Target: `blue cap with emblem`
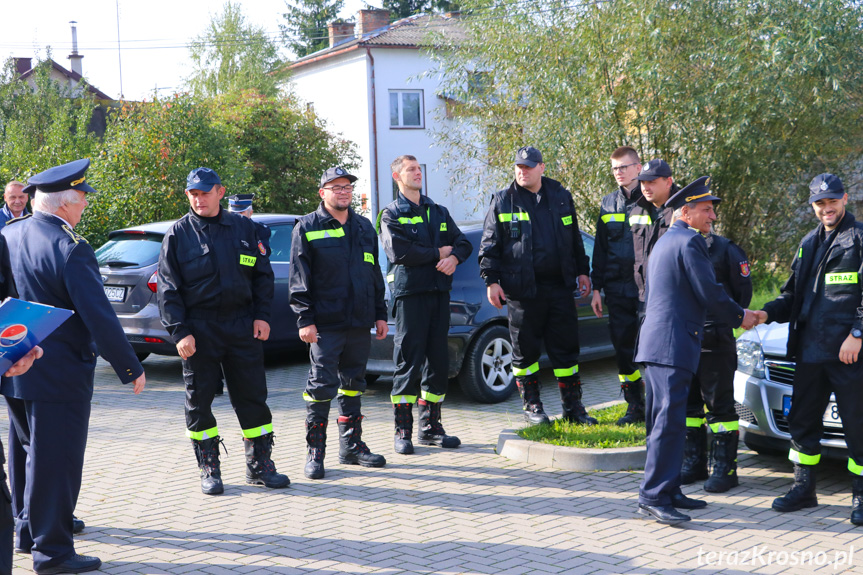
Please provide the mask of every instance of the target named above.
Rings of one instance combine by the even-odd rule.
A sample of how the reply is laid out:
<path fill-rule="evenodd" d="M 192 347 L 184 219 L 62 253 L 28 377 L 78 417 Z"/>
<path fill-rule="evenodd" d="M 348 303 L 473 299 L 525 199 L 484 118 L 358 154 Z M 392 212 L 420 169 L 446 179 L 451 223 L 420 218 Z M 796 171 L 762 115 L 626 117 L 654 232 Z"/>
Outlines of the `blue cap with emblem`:
<path fill-rule="evenodd" d="M 221 180 L 216 172 L 210 168 L 202 167 L 191 170 L 187 177 L 187 181 L 186 190 L 196 189 L 202 191 L 210 191 L 214 185 L 221 185 Z"/>
<path fill-rule="evenodd" d="M 675 210 L 689 203 L 698 203 L 708 201 L 716 203 L 722 202 L 720 198 L 711 194 L 709 189 L 710 181 L 710 177 L 706 176 L 702 176 L 680 190 L 666 201 L 665 206 Z"/>
<path fill-rule="evenodd" d="M 526 146 L 516 151 L 515 158 L 515 165 L 524 165 L 532 168 L 541 163 L 543 163 L 542 155 L 540 151 L 534 147 Z"/>
<path fill-rule="evenodd" d="M 331 181 L 341 178 L 346 178 L 352 183 L 358 180 L 357 177 L 350 174 L 342 168 L 337 166 L 338 167 L 332 167 L 326 170 L 321 177 L 320 186 L 322 188 Z"/>
<path fill-rule="evenodd" d="M 23 189 L 23 193 L 32 194 L 36 191 L 47 193 L 53 193 L 73 189 L 87 193 L 93 193 L 97 191 L 86 183 L 85 173 L 90 165 L 90 159 L 80 159 L 58 166 L 52 167 L 29 178 L 27 186 Z"/>
<path fill-rule="evenodd" d="M 229 197 L 229 211 L 234 212 L 243 212 L 252 207 L 252 201 L 255 197 L 255 193 L 247 193 L 243 194 L 236 194 Z"/>
<path fill-rule="evenodd" d="M 824 173 L 815 177 L 809 185 L 810 189 L 809 205 L 821 199 L 840 199 L 844 197 L 845 193 L 844 186 L 840 178 L 830 173 Z"/>
<path fill-rule="evenodd" d="M 668 178 L 672 176 L 672 171 L 669 165 L 662 159 L 653 159 L 643 165 L 642 170 L 636 178 L 638 181 L 652 181 L 660 177 Z"/>

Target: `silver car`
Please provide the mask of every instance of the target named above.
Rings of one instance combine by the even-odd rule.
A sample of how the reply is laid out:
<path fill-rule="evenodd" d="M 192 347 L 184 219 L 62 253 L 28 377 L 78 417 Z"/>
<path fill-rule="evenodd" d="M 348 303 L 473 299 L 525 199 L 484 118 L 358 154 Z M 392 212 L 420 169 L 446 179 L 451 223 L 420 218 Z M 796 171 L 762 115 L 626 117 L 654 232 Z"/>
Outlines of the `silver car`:
<path fill-rule="evenodd" d="M 747 447 L 759 453 L 787 454 L 790 447 L 790 436 L 787 417 L 790 410 L 795 363 L 785 359 L 788 330 L 788 323 L 773 323 L 760 326 L 741 335 L 737 341 L 738 365 L 734 381 L 734 391 L 735 407 L 739 416 L 741 437 Z M 831 396 L 830 402 L 823 416 L 822 454 L 828 457 L 847 457 L 847 448 L 844 438 L 843 425 L 836 407 L 835 396 Z"/>

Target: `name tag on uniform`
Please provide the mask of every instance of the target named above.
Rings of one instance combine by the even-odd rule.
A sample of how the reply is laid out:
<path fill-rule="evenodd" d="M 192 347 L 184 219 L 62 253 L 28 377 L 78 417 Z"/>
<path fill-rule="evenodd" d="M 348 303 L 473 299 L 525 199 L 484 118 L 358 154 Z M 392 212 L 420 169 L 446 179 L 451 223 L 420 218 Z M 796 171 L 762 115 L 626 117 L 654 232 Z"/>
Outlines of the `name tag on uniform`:
<path fill-rule="evenodd" d="M 562 217 L 562 221 L 565 226 L 568 226 L 572 224 L 572 216 L 564 216 L 566 217 Z"/>
<path fill-rule="evenodd" d="M 372 253 L 364 252 L 364 261 L 369 263 L 374 264 L 374 257 Z"/>
<path fill-rule="evenodd" d="M 827 285 L 836 284 L 856 284 L 858 281 L 858 276 L 857 272 L 846 272 L 842 273 L 830 273 L 825 275 L 825 282 Z"/>
<path fill-rule="evenodd" d="M 246 266 L 254 266 L 256 261 L 256 257 L 242 254 L 240 256 L 240 264 Z"/>

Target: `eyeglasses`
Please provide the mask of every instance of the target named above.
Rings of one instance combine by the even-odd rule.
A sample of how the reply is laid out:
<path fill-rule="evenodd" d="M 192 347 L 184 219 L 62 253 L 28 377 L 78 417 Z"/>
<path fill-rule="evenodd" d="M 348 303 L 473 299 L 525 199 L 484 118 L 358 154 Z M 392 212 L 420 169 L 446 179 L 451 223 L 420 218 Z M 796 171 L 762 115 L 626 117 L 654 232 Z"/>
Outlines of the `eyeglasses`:
<path fill-rule="evenodd" d="M 614 166 L 612 168 L 613 172 L 617 173 L 622 172 L 628 168 L 636 165 L 639 163 L 631 163 L 626 165 Z"/>
<path fill-rule="evenodd" d="M 338 185 L 330 187 L 324 187 L 323 189 L 330 190 L 335 193 L 348 192 L 352 192 L 355 185 L 349 184 L 347 185 Z"/>

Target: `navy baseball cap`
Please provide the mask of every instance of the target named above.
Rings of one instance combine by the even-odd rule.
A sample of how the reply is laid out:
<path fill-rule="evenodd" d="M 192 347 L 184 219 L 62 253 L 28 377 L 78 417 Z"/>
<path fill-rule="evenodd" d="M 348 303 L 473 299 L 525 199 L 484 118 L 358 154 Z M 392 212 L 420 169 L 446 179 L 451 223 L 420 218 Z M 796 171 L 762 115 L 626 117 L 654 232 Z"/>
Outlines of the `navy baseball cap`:
<path fill-rule="evenodd" d="M 71 162 L 50 168 L 33 176 L 28 179 L 28 185 L 23 189 L 23 193 L 32 194 L 37 190 L 44 193 L 53 193 L 73 189 L 87 193 L 93 193 L 97 191 L 86 183 L 85 174 L 90 164 L 90 159 L 80 159 Z"/>
<path fill-rule="evenodd" d="M 665 206 L 675 210 L 689 203 L 698 203 L 708 201 L 716 203 L 722 202 L 720 198 L 711 194 L 709 189 L 710 177 L 706 176 L 702 176 L 680 190 L 666 201 Z"/>
<path fill-rule="evenodd" d="M 533 147 L 527 146 L 519 149 L 515 155 L 515 165 L 525 165 L 529 167 L 534 167 L 543 162 L 541 151 Z"/>
<path fill-rule="evenodd" d="M 654 159 L 647 162 L 642 166 L 642 170 L 636 178 L 638 181 L 652 181 L 660 177 L 668 178 L 672 176 L 672 171 L 669 165 L 662 159 Z"/>
<path fill-rule="evenodd" d="M 229 211 L 234 212 L 243 212 L 252 207 L 252 201 L 255 197 L 255 193 L 247 193 L 243 194 L 237 194 L 233 195 L 228 198 L 229 204 Z"/>
<path fill-rule="evenodd" d="M 358 180 L 358 178 L 350 174 L 342 168 L 337 166 L 338 167 L 332 167 L 326 170 L 321 177 L 320 186 L 322 188 L 331 181 L 341 178 L 347 178 L 352 183 Z"/>
<path fill-rule="evenodd" d="M 817 176 L 812 180 L 809 186 L 810 190 L 809 205 L 819 200 L 827 198 L 834 199 L 839 199 L 845 196 L 844 186 L 840 178 L 830 173 L 825 173 Z"/>
<path fill-rule="evenodd" d="M 202 191 L 210 191 L 214 185 L 221 185 L 221 179 L 215 171 L 209 168 L 204 167 L 200 167 L 192 170 L 187 177 L 186 190 L 196 189 Z"/>

